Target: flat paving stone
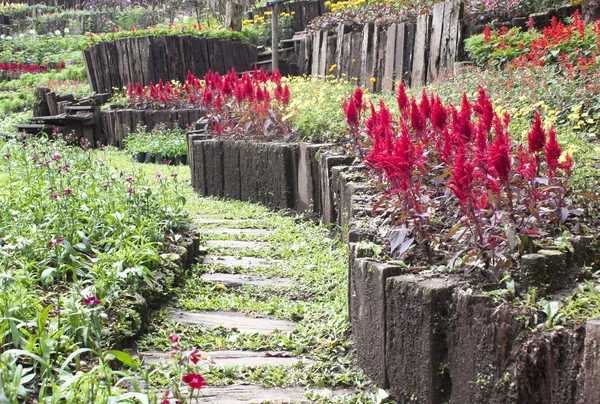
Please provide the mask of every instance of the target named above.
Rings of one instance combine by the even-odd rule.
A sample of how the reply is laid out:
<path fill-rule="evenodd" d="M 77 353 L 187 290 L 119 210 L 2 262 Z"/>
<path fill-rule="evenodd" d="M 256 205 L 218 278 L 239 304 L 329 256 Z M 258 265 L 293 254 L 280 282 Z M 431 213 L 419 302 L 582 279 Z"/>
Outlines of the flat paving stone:
<path fill-rule="evenodd" d="M 298 363 L 303 363 L 310 365 L 316 363 L 312 360 L 302 357 L 286 356 L 290 353 L 270 352 L 236 351 L 214 351 L 212 352 L 202 353 L 202 363 L 206 363 L 211 366 L 224 366 L 228 365 L 254 367 L 267 365 L 278 366 L 292 366 Z M 139 353 L 144 364 L 155 364 L 164 361 L 169 362 L 172 360 L 170 352 L 148 351 Z"/>
<path fill-rule="evenodd" d="M 239 224 L 254 223 L 258 222 L 256 220 L 248 219 L 231 219 L 211 218 L 197 218 L 193 220 L 193 223 L 200 224 L 222 224 L 226 225 L 232 223 Z"/>
<path fill-rule="evenodd" d="M 207 328 L 212 328 L 222 326 L 228 329 L 236 329 L 242 333 L 257 333 L 265 335 L 271 334 L 276 330 L 283 332 L 288 332 L 293 331 L 295 327 L 295 323 L 289 321 L 264 318 L 260 318 L 250 317 L 238 312 L 215 311 L 195 312 L 187 311 L 179 309 L 172 309 L 170 315 L 170 320 L 192 325 L 198 325 Z"/>
<path fill-rule="evenodd" d="M 245 229 L 224 228 L 213 228 L 209 229 L 198 229 L 199 233 L 207 234 L 228 235 L 241 235 L 254 236 L 267 235 L 272 234 L 273 230 L 249 228 Z"/>
<path fill-rule="evenodd" d="M 228 287 L 234 287 L 246 285 L 255 286 L 280 287 L 288 287 L 293 286 L 293 282 L 287 278 L 271 277 L 265 277 L 257 275 L 255 276 L 250 276 L 242 274 L 213 273 L 211 274 L 202 274 L 201 279 L 205 282 L 218 284 L 222 284 Z"/>
<path fill-rule="evenodd" d="M 265 242 L 246 241 L 230 240 L 209 240 L 205 242 L 206 247 L 219 248 L 247 249 L 264 249 L 269 248 L 270 244 Z"/>
<path fill-rule="evenodd" d="M 284 261 L 278 260 L 268 260 L 263 258 L 247 257 L 243 257 L 239 258 L 232 256 L 226 256 L 210 255 L 204 255 L 203 264 L 207 265 L 216 264 L 228 267 L 243 267 L 264 266 L 268 266 L 283 262 Z"/>
<path fill-rule="evenodd" d="M 208 386 L 200 390 L 201 396 L 193 399 L 190 403 L 234 404 L 281 403 L 311 403 L 312 401 L 304 397 L 305 389 L 289 387 L 287 388 L 266 388 L 255 385 L 232 385 L 228 386 Z M 329 397 L 339 397 L 344 394 L 352 394 L 351 390 L 335 390 L 321 389 L 313 391 Z M 158 398 L 161 400 L 165 392 L 157 393 Z"/>

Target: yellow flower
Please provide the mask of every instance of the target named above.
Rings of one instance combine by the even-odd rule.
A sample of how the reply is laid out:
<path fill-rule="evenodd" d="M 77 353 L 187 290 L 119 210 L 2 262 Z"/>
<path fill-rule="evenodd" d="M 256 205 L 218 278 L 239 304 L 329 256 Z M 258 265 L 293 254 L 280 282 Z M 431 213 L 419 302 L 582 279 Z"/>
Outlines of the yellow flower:
<path fill-rule="evenodd" d="M 337 64 L 332 64 L 329 69 L 329 72 L 333 72 L 337 67 Z"/>
<path fill-rule="evenodd" d="M 376 78 L 374 77 L 372 77 L 368 80 L 372 83 L 375 83 L 376 82 Z"/>
<path fill-rule="evenodd" d="M 331 0 L 330 2 L 329 0 L 325 2 L 326 7 L 330 7 L 332 5 Z"/>

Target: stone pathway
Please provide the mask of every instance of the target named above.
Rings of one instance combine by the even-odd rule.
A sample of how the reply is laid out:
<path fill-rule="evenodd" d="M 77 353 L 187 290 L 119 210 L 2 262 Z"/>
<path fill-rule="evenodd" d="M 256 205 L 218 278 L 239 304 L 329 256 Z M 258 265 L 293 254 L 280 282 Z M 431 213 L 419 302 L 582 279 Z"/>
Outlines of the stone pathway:
<path fill-rule="evenodd" d="M 242 227 L 252 221 L 234 221 L 222 219 L 201 218 L 194 221 L 201 227 L 205 224 L 216 224 L 219 228 L 201 228 L 200 232 L 204 240 L 201 244 L 219 251 L 234 250 L 240 254 L 236 256 L 213 254 L 205 255 L 202 259 L 202 265 L 211 271 L 200 275 L 203 282 L 215 284 L 224 288 L 262 287 L 288 289 L 296 287 L 294 281 L 283 277 L 272 277 L 250 273 L 237 273 L 237 269 L 246 269 L 256 267 L 266 267 L 283 264 L 283 260 L 243 256 L 244 250 L 270 249 L 271 245 L 267 242 L 259 240 L 274 233 L 271 229 L 227 227 L 229 223 Z M 219 327 L 245 334 L 268 336 L 279 333 L 293 333 L 297 325 L 293 321 L 281 320 L 265 317 L 254 317 L 240 312 L 222 311 L 189 311 L 178 308 L 171 308 L 167 310 L 170 323 L 199 326 L 203 329 L 212 329 Z M 213 386 L 201 389 L 202 395 L 198 402 L 223 404 L 244 403 L 307 403 L 312 401 L 305 398 L 306 388 L 295 387 L 277 388 L 266 388 L 256 385 L 239 384 L 219 387 Z M 298 364 L 311 365 L 315 364 L 314 360 L 290 352 L 248 351 L 223 350 L 203 353 L 203 361 L 211 367 L 236 366 L 244 368 L 254 368 L 265 366 L 291 367 Z M 151 351 L 139 352 L 143 365 L 149 365 L 172 361 L 171 352 Z M 332 398 L 354 393 L 349 390 L 332 390 L 322 389 L 317 391 L 318 395 Z M 254 241 L 239 241 L 239 237 L 249 237 Z M 220 239 L 210 239 L 216 236 Z"/>

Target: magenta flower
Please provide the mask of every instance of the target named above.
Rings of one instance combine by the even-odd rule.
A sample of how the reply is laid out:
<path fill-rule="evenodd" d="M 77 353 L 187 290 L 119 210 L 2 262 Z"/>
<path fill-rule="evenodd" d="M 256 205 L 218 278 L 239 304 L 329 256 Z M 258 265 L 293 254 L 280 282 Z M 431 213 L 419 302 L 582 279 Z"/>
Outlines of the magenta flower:
<path fill-rule="evenodd" d="M 11 154 L 7 153 L 3 155 L 5 156 L 4 157 L 8 159 L 9 159 L 13 156 Z"/>
<path fill-rule="evenodd" d="M 70 189 L 65 189 L 64 191 L 63 189 L 63 194 L 68 195 L 72 195 L 72 190 Z"/>
<path fill-rule="evenodd" d="M 84 298 L 82 302 L 84 305 L 93 306 L 99 305 L 101 302 L 102 301 L 94 296 L 89 296 L 91 297 Z"/>
<path fill-rule="evenodd" d="M 179 341 L 179 337 L 178 334 L 174 333 L 172 333 L 169 337 L 170 340 L 175 343 Z"/>
<path fill-rule="evenodd" d="M 127 177 L 129 178 L 126 178 L 126 181 L 130 183 L 136 182 L 135 181 L 135 179 L 131 177 Z"/>
<path fill-rule="evenodd" d="M 172 175 L 171 173 L 171 177 L 175 178 L 179 175 L 177 173 L 173 173 Z"/>
<path fill-rule="evenodd" d="M 53 161 L 59 161 L 61 160 L 61 156 L 57 154 L 55 154 L 52 158 Z"/>
<path fill-rule="evenodd" d="M 207 382 L 206 381 L 201 375 L 193 373 L 189 373 L 191 374 L 187 374 L 182 377 L 182 381 L 187 384 L 190 388 L 195 389 L 200 389 L 205 386 L 207 386 Z"/>
<path fill-rule="evenodd" d="M 126 192 L 127 194 L 131 195 L 135 192 L 132 188 L 128 188 Z"/>
<path fill-rule="evenodd" d="M 103 187 L 105 189 L 107 189 L 111 186 L 108 184 L 104 184 Z"/>
<path fill-rule="evenodd" d="M 58 199 L 59 197 L 59 195 L 58 194 L 54 194 L 54 193 L 50 195 L 50 198 L 53 199 Z"/>

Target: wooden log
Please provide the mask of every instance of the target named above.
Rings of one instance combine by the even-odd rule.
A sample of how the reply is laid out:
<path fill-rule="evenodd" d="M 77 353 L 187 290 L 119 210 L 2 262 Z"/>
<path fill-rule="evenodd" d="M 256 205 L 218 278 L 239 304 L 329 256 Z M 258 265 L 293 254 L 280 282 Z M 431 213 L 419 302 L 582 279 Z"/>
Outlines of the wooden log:
<path fill-rule="evenodd" d="M 90 49 L 87 49 L 83 51 L 83 55 L 84 63 L 86 71 L 87 78 L 91 88 L 93 92 L 99 92 L 95 79 L 92 62 L 91 59 L 91 53 Z"/>
<path fill-rule="evenodd" d="M 403 66 L 403 72 L 405 83 L 410 86 L 412 82 L 412 72 L 414 53 L 414 40 L 416 32 L 416 23 L 406 23 L 405 40 L 405 46 Z"/>
<path fill-rule="evenodd" d="M 139 68 L 141 73 L 142 79 L 144 84 L 149 85 L 151 81 L 153 81 L 152 75 L 149 68 L 150 64 L 150 44 L 149 37 L 137 37 L 137 41 L 139 56 Z"/>
<path fill-rule="evenodd" d="M 57 96 L 55 92 L 47 92 L 45 95 L 47 105 L 51 116 L 54 116 L 58 114 Z"/>
<path fill-rule="evenodd" d="M 368 72 L 367 83 L 366 81 L 367 88 L 370 92 L 374 92 L 376 82 L 375 84 L 369 80 L 373 77 L 376 77 L 378 56 L 379 50 L 379 39 L 381 27 L 380 25 L 375 24 L 372 36 L 372 49 L 370 57 L 370 68 Z"/>
<path fill-rule="evenodd" d="M 337 37 L 333 35 L 329 35 L 328 38 L 327 53 L 325 65 L 326 67 L 325 75 L 333 75 L 337 69 L 336 65 L 336 69 L 332 71 L 331 68 L 336 62 L 337 47 Z"/>
<path fill-rule="evenodd" d="M 365 24 L 362 31 L 361 46 L 361 55 L 360 60 L 361 78 L 359 84 L 364 87 L 368 86 L 369 81 L 370 73 L 372 66 L 372 59 L 371 55 L 373 42 L 373 24 Z"/>
<path fill-rule="evenodd" d="M 181 67 L 180 69 L 181 64 L 179 46 L 178 41 L 178 37 L 174 35 L 169 35 L 164 38 L 165 42 L 165 46 L 167 61 L 168 73 L 167 78 L 170 82 L 172 80 L 176 80 L 180 77 Z"/>
<path fill-rule="evenodd" d="M 340 78 L 342 73 L 342 64 L 343 44 L 344 36 L 347 31 L 347 25 L 343 23 L 340 23 L 337 28 L 336 43 L 336 48 L 335 59 L 336 69 L 335 74 L 337 78 Z"/>
<path fill-rule="evenodd" d="M 357 83 L 361 80 L 361 53 L 362 35 L 361 31 L 354 32 L 354 31 L 350 33 L 350 50 L 349 57 L 350 61 L 349 78 L 356 79 Z"/>
<path fill-rule="evenodd" d="M 395 82 L 398 84 L 404 80 L 405 74 L 404 65 L 405 53 L 407 49 L 405 45 L 406 35 L 406 23 L 401 23 L 397 25 L 396 34 L 396 38 L 395 59 L 394 64 L 395 78 Z"/>
<path fill-rule="evenodd" d="M 46 94 L 50 92 L 51 89 L 38 87 L 34 91 L 34 100 L 32 110 L 34 117 L 43 116 L 47 116 L 51 115 L 46 98 Z"/>
<path fill-rule="evenodd" d="M 319 70 L 319 59 L 320 55 L 321 37 L 321 31 L 317 31 L 312 33 L 312 62 L 311 73 L 312 77 L 317 77 Z"/>
<path fill-rule="evenodd" d="M 455 61 L 459 60 L 460 54 L 460 47 L 462 42 L 461 33 L 461 21 L 463 13 L 463 3 L 445 3 L 444 14 L 444 32 L 441 46 L 440 59 L 440 70 L 446 73 L 451 73 L 453 70 Z"/>
<path fill-rule="evenodd" d="M 385 49 L 385 56 L 384 71 L 382 83 L 382 90 L 386 92 L 393 92 L 394 76 L 394 71 L 395 57 L 397 34 L 397 24 L 392 24 L 387 30 L 387 39 Z"/>
<path fill-rule="evenodd" d="M 417 25 L 415 37 L 413 63 L 411 87 L 412 87 L 425 85 L 426 81 L 427 65 L 427 48 L 429 41 L 430 15 L 420 15 L 417 20 Z"/>
<path fill-rule="evenodd" d="M 323 31 L 322 33 L 320 50 L 319 50 L 318 73 L 321 77 L 325 76 L 328 70 L 326 64 L 327 60 L 328 46 L 328 31 Z"/>
<path fill-rule="evenodd" d="M 427 83 L 432 82 L 437 79 L 440 66 L 440 61 L 442 40 L 444 32 L 443 33 L 445 22 L 445 3 L 439 3 L 434 5 L 432 13 L 432 20 L 430 33 L 429 60 L 427 72 Z"/>
<path fill-rule="evenodd" d="M 198 77 L 203 77 L 208 72 L 209 66 L 209 60 L 207 47 L 207 43 L 206 39 L 202 38 L 194 38 L 194 46 L 195 70 L 194 74 Z"/>
<path fill-rule="evenodd" d="M 377 92 L 381 91 L 384 71 L 385 59 L 387 39 L 387 33 L 385 30 L 381 30 L 379 36 L 378 42 L 379 46 L 378 53 L 376 74 L 374 77 L 376 80 L 374 84 L 374 91 Z"/>

